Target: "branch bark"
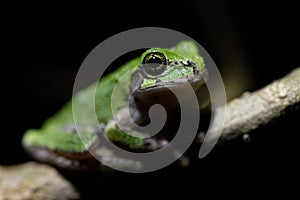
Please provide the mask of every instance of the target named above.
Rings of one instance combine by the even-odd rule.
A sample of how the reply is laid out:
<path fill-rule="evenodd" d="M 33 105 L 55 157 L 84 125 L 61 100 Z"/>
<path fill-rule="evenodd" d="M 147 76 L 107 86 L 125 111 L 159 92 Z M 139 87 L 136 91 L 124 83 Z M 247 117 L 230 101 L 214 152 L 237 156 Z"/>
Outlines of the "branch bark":
<path fill-rule="evenodd" d="M 246 91 L 241 97 L 235 99 L 223 106 L 216 109 L 215 116 L 212 122 L 212 128 L 210 133 L 211 139 L 217 137 L 221 131 L 219 142 L 232 139 L 236 137 L 249 132 L 265 124 L 278 117 L 289 107 L 297 105 L 300 101 L 300 68 L 297 68 L 284 77 L 271 83 L 263 88 L 251 93 Z M 221 111 L 225 108 L 225 112 Z"/>

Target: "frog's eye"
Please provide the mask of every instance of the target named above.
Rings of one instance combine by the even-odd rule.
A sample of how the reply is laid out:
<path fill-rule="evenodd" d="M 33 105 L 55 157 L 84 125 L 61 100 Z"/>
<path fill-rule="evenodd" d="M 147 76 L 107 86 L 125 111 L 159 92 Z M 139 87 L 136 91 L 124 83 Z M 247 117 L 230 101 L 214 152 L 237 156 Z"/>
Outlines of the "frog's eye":
<path fill-rule="evenodd" d="M 146 73 L 150 75 L 155 76 L 162 74 L 166 69 L 167 61 L 166 56 L 165 58 L 164 54 L 157 52 L 152 52 L 148 54 L 147 54 L 144 58 L 142 63 L 145 64 L 144 67 Z"/>

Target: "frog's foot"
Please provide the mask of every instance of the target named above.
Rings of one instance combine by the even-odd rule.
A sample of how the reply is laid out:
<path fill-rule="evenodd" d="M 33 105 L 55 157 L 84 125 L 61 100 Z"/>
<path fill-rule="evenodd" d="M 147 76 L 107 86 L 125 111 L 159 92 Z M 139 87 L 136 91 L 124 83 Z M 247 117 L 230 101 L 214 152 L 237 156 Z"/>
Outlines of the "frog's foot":
<path fill-rule="evenodd" d="M 159 149 L 163 147 L 168 144 L 169 144 L 169 141 L 165 139 L 162 139 L 152 138 L 151 137 L 149 138 L 144 139 L 143 144 L 144 145 L 140 148 L 146 151 L 154 151 Z"/>
<path fill-rule="evenodd" d="M 165 139 L 158 139 L 152 138 L 148 138 L 144 140 L 144 144 L 142 148 L 148 151 L 154 151 L 159 149 L 169 144 L 169 141 Z M 180 155 L 176 149 L 173 149 L 173 154 L 175 157 L 179 157 L 178 160 L 179 165 L 182 167 L 187 167 L 190 163 L 190 157 L 186 155 Z"/>

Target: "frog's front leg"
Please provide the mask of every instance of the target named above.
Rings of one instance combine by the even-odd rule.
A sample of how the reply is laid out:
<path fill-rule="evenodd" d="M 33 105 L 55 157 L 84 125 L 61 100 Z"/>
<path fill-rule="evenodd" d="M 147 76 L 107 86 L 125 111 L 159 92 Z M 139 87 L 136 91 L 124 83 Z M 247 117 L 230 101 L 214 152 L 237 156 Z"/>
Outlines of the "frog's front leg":
<path fill-rule="evenodd" d="M 133 151 L 154 151 L 164 146 L 169 143 L 165 138 L 154 136 L 150 137 L 150 135 L 161 130 L 155 130 L 150 127 L 145 128 L 145 126 L 139 126 L 142 124 L 146 124 L 149 120 L 148 115 L 142 114 L 134 107 L 129 108 L 124 108 L 117 112 L 112 120 L 111 119 L 105 128 L 104 133 L 111 141 L 116 143 L 126 148 L 127 147 Z M 160 127 L 155 125 L 158 124 L 153 124 L 156 129 Z"/>
<path fill-rule="evenodd" d="M 139 152 L 143 152 L 154 151 L 161 148 L 169 143 L 166 139 L 160 138 L 154 137 L 156 136 L 150 137 L 146 137 L 146 134 L 137 131 L 128 127 L 124 130 L 125 129 L 121 130 L 118 126 L 117 124 L 113 119 L 107 126 L 105 129 L 105 133 L 108 138 L 113 142 L 120 146 L 132 151 Z"/>
<path fill-rule="evenodd" d="M 111 122 L 109 127 L 106 130 L 106 135 L 107 133 L 109 138 L 110 137 L 112 141 L 116 142 L 119 145 L 127 150 L 129 150 L 135 152 L 141 152 L 139 153 L 150 152 L 155 151 L 167 145 L 171 145 L 167 139 L 155 137 L 150 137 L 142 139 L 138 142 L 139 143 L 133 141 L 135 140 L 139 140 L 140 139 L 136 136 L 132 136 L 142 134 L 136 132 L 132 134 L 134 131 L 129 134 L 121 130 L 116 126 L 112 125 L 115 122 Z M 186 167 L 190 164 L 190 159 L 188 155 L 183 155 L 177 151 L 174 147 L 171 146 L 174 158 L 175 157 L 179 157 L 178 162 L 179 163 L 181 167 Z M 124 146 L 125 142 L 128 145 Z M 129 149 L 125 148 L 129 146 Z M 138 144 L 140 145 L 135 145 Z"/>

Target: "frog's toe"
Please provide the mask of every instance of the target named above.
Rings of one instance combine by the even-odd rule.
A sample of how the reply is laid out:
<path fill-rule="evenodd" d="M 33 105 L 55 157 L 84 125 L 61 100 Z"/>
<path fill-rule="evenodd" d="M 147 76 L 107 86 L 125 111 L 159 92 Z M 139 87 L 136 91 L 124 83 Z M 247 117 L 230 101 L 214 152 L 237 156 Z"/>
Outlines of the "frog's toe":
<path fill-rule="evenodd" d="M 166 139 L 149 138 L 145 138 L 147 139 L 144 139 L 142 149 L 149 151 L 153 151 L 157 150 L 161 148 L 169 143 Z"/>

